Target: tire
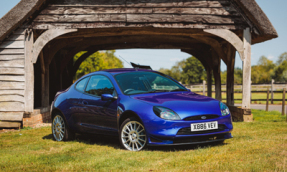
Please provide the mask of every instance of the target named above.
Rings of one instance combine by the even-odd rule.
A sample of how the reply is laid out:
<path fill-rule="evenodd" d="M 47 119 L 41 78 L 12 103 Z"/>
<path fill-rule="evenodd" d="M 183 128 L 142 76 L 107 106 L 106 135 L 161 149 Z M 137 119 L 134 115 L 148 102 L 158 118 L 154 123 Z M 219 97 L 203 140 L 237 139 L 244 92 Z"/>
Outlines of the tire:
<path fill-rule="evenodd" d="M 147 143 L 147 138 L 144 126 L 143 125 L 140 121 L 135 118 L 131 117 L 132 118 L 128 118 L 121 124 L 119 138 L 121 146 L 125 149 L 131 151 L 139 151 L 145 148 Z"/>
<path fill-rule="evenodd" d="M 54 140 L 59 141 L 66 141 L 73 140 L 75 137 L 75 133 L 73 132 L 69 129 L 64 117 L 60 114 L 56 114 L 53 118 L 52 125 L 52 133 Z"/>

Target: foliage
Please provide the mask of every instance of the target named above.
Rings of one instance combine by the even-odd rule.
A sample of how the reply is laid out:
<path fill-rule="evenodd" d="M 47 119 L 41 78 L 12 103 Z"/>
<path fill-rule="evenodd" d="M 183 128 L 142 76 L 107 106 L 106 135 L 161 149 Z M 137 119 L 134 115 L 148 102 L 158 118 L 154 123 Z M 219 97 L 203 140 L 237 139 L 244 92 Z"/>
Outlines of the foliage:
<path fill-rule="evenodd" d="M 258 64 L 259 65 L 253 66 L 252 65 L 251 74 L 251 79 L 253 83 L 263 84 L 264 83 L 270 83 L 272 78 L 273 77 L 271 77 L 274 71 L 275 66 L 277 66 L 272 62 L 274 61 L 269 60 L 267 57 L 263 56 L 259 59 Z"/>
<path fill-rule="evenodd" d="M 77 79 L 84 75 L 85 75 L 92 72 L 107 69 L 118 68 L 122 68 L 123 66 L 123 62 L 120 60 L 114 55 L 115 51 L 116 50 L 110 50 L 103 52 L 99 51 L 95 53 L 90 56 L 84 61 L 81 64 L 77 72 L 76 71 L 75 79 Z M 84 54 L 87 52 L 80 52 L 74 56 L 74 63 Z"/>
<path fill-rule="evenodd" d="M 243 74 L 242 73 L 242 69 L 239 68 L 235 68 L 234 71 L 234 83 L 237 84 L 242 84 L 242 78 Z M 222 73 L 221 71 L 221 82 L 222 84 L 226 84 L 227 80 L 227 71 L 223 71 Z"/>
<path fill-rule="evenodd" d="M 285 61 L 287 61 L 287 52 L 286 52 L 282 54 L 281 54 L 278 59 L 277 64 L 278 65 Z"/>
<path fill-rule="evenodd" d="M 275 82 L 287 82 L 287 51 L 279 56 L 278 60 L 275 64 L 272 60 L 270 60 L 265 56 L 261 56 L 257 64 L 257 65 L 252 66 L 251 73 L 251 79 L 253 84 L 262 84 L 271 83 L 271 79 L 275 79 Z M 200 83 L 207 78 L 205 70 L 202 64 L 194 56 L 176 63 L 171 69 L 167 69 L 161 68 L 159 71 L 170 76 L 184 84 Z M 241 68 L 234 68 L 234 84 L 242 84 L 243 73 Z M 227 79 L 227 71 L 221 71 L 221 83 L 226 85 Z M 212 74 L 212 80 L 214 84 L 214 78 Z"/>
<path fill-rule="evenodd" d="M 139 152 L 131 152 L 121 149 L 117 138 L 109 137 L 105 137 L 98 135 L 76 135 L 76 140 L 67 142 L 57 142 L 53 140 L 50 128 L 42 128 L 4 133 L 0 133 L 0 171 L 103 171 L 256 171 L 287 171 L 286 161 L 287 159 L 286 149 L 287 141 L 286 137 L 287 131 L 287 123 L 279 115 L 272 112 L 267 112 L 252 110 L 255 121 L 250 123 L 240 122 L 234 123 L 234 130 L 232 131 L 233 139 L 227 140 L 222 144 L 212 144 L 181 146 L 151 147 Z M 280 122 L 272 122 L 276 120 Z"/>
<path fill-rule="evenodd" d="M 171 69 L 167 69 L 161 68 L 159 71 L 165 74 L 170 76 L 178 81 L 182 82 L 183 84 L 198 83 L 202 83 L 203 80 L 206 80 L 206 74 L 204 66 L 203 66 L 199 60 L 192 56 L 186 59 L 176 63 Z"/>
<path fill-rule="evenodd" d="M 287 52 L 286 52 L 282 54 L 281 54 L 278 59 L 276 68 L 274 70 L 273 76 L 272 76 L 275 81 L 280 82 L 287 82 Z"/>

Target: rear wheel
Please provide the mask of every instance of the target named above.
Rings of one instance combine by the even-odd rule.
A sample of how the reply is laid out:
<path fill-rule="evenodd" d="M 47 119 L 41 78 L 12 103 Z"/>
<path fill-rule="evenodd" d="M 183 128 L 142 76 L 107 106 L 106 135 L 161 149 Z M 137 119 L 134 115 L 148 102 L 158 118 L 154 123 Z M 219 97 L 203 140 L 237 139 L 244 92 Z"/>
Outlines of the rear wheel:
<path fill-rule="evenodd" d="M 146 146 L 147 142 L 147 138 L 144 126 L 141 123 L 141 122 L 134 118 L 127 118 L 122 124 L 120 128 L 120 134 L 119 139 L 122 146 L 124 148 L 131 151 L 139 151 L 143 149 Z"/>
<path fill-rule="evenodd" d="M 64 119 L 62 115 L 58 114 L 56 114 L 53 119 L 52 128 L 52 132 L 53 136 L 56 141 L 64 141 L 73 140 L 75 136 L 75 133 L 69 130 L 65 120 Z"/>

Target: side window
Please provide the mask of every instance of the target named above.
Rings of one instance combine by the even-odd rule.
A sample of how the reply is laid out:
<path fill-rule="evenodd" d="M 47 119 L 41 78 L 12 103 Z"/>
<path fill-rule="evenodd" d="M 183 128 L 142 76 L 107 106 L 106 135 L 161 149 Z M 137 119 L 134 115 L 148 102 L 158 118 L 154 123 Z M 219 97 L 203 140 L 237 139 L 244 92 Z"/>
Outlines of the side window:
<path fill-rule="evenodd" d="M 100 75 L 95 75 L 93 76 L 92 76 L 88 84 L 85 92 L 89 94 L 95 95 L 97 96 L 101 96 L 103 94 L 109 94 L 113 95 L 115 90 L 113 85 L 107 77 Z"/>
<path fill-rule="evenodd" d="M 84 92 L 86 84 L 89 78 L 89 77 L 82 79 L 81 81 L 77 83 L 76 88 L 78 91 Z"/>

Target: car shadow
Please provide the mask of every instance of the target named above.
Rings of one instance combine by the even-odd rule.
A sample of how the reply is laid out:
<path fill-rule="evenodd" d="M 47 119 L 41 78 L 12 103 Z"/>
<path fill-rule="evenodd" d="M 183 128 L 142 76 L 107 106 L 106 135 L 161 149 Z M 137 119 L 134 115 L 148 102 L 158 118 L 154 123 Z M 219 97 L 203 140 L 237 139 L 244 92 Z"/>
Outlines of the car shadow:
<path fill-rule="evenodd" d="M 97 145 L 110 146 L 115 148 L 116 149 L 121 149 L 120 144 L 118 140 L 118 137 L 112 136 L 99 135 L 89 134 L 76 134 L 75 140 L 72 140 L 81 143 L 92 145 Z M 54 140 L 53 136 L 54 135 L 50 134 L 45 136 L 41 139 L 45 139 Z"/>
<path fill-rule="evenodd" d="M 122 149 L 119 142 L 118 137 L 112 136 L 97 135 L 89 134 L 76 134 L 75 140 L 74 141 L 81 143 L 92 145 L 97 145 L 108 146 L 112 147 L 116 149 Z M 206 149 L 210 147 L 221 146 L 227 145 L 227 143 L 217 142 L 213 142 L 215 143 L 194 144 L 190 145 L 162 146 L 150 146 L 146 147 L 143 151 L 160 151 L 167 152 L 184 151 L 200 149 Z M 41 139 L 45 139 L 54 140 L 52 134 L 50 134 L 45 136 Z"/>

